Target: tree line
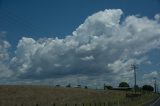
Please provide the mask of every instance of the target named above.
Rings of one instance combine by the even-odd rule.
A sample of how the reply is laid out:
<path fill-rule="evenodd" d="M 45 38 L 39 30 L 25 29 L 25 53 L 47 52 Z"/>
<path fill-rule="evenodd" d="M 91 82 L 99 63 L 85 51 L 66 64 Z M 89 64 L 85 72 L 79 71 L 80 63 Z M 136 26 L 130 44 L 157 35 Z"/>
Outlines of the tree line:
<path fill-rule="evenodd" d="M 141 87 L 140 88 L 137 84 L 135 88 L 138 89 L 136 90 L 140 89 L 144 91 L 153 91 L 154 90 L 153 86 L 149 85 L 144 85 Z M 118 85 L 119 89 L 131 89 L 128 83 L 126 82 L 123 82 L 119 83 L 119 87 Z M 109 90 L 114 89 L 111 85 L 105 85 L 104 83 L 104 89 L 111 89 Z"/>

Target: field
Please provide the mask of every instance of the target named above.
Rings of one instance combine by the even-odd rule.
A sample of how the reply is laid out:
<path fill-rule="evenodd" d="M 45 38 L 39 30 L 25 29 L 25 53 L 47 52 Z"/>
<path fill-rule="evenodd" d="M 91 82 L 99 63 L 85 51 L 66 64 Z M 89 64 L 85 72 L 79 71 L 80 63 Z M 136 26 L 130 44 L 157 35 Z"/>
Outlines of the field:
<path fill-rule="evenodd" d="M 135 106 L 140 106 L 145 103 L 153 99 L 153 98 L 157 96 L 153 93 L 144 93 L 141 97 L 131 98 L 126 98 L 125 94 L 129 92 L 124 91 L 120 91 L 106 90 L 107 91 L 101 90 L 86 89 L 78 88 L 67 88 L 42 86 L 7 86 L 1 85 L 0 88 L 0 106 L 54 106 L 55 103 L 55 106 L 67 106 L 75 106 L 75 104 L 78 106 L 88 106 Z"/>

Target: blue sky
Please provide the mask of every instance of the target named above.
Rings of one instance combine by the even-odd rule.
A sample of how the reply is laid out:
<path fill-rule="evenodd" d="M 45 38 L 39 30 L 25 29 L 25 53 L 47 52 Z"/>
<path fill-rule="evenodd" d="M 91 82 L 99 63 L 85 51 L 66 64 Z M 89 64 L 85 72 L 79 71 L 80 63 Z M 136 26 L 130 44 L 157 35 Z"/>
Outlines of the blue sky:
<path fill-rule="evenodd" d="M 129 70 L 128 68 L 130 64 L 135 62 L 139 67 L 139 78 L 149 78 L 152 83 L 152 77 L 159 75 L 160 62 L 159 60 L 160 56 L 159 43 L 151 44 L 157 40 L 159 40 L 160 35 L 158 30 L 159 24 L 155 19 L 155 15 L 160 13 L 160 0 L 65 0 L 16 0 L 0 0 L 0 27 L 1 35 L 5 35 L 5 38 L 0 38 L 0 45 L 4 45 L 0 54 L 8 54 L 0 60 L 0 66 L 4 68 L 2 72 L 5 71 L 14 78 L 7 80 L 8 83 L 16 80 L 17 82 L 21 81 L 33 83 L 35 80 L 42 81 L 45 83 L 53 79 L 60 83 L 65 83 L 65 80 L 71 81 L 77 77 L 87 83 L 92 80 L 96 84 L 100 82 L 105 83 L 112 84 L 110 76 L 115 76 L 115 74 L 125 73 L 115 80 L 127 74 L 125 78 L 120 79 L 130 82 L 132 81 L 132 77 L 125 70 Z M 153 37 L 151 36 L 147 38 L 148 44 L 142 40 L 135 42 L 135 45 L 130 44 L 130 45 L 119 47 L 119 45 L 115 46 L 117 44 L 106 44 L 107 47 L 117 48 L 117 51 L 120 52 L 121 57 L 112 55 L 114 59 L 107 58 L 108 62 L 100 59 L 111 56 L 108 49 L 102 47 L 108 39 L 102 44 L 98 41 L 102 39 L 101 38 L 97 41 L 95 37 L 100 33 L 105 33 L 108 37 L 107 33 L 113 34 L 108 27 L 103 29 L 103 24 L 106 23 L 106 25 L 113 24 L 96 16 L 106 15 L 106 20 L 110 19 L 109 12 L 104 9 L 113 9 L 113 17 L 111 17 L 111 22 L 113 18 L 118 17 L 114 20 L 119 20 L 122 28 L 120 32 L 123 33 L 124 28 L 130 23 L 138 22 L 142 23 L 133 30 L 129 28 L 126 32 L 133 32 L 132 36 L 145 38 L 145 33 L 150 35 L 153 34 Z M 97 49 L 90 52 L 78 51 L 93 44 L 89 42 L 87 46 L 85 39 L 91 39 L 85 36 L 89 34 L 94 35 L 93 42 L 99 42 L 100 48 L 105 49 L 107 51 Z M 146 32 L 140 33 L 134 31 L 141 29 L 141 26 L 149 26 L 148 30 L 150 29 L 150 25 L 155 28 L 147 33 Z M 127 51 L 127 47 L 131 53 L 135 46 L 136 45 L 142 48 L 133 50 L 134 53 L 125 54 L 121 51 Z M 100 76 L 104 77 L 102 73 L 108 74 L 108 78 L 97 79 L 96 75 L 98 72 Z M 3 79 L 2 83 L 6 82 L 5 75 L 0 79 Z M 65 46 L 72 44 L 73 48 L 68 48 Z M 3 41 L 10 43 L 7 47 Z M 63 49 L 67 48 L 67 51 L 58 50 Z M 150 49 L 145 48 L 145 43 Z M 44 43 L 47 47 L 41 47 Z M 138 49 L 144 49 L 145 53 L 140 53 L 144 51 Z M 114 27 L 110 29 L 113 30 L 118 27 Z M 76 46 L 78 41 L 78 45 L 84 44 L 81 46 Z M 59 56 L 61 52 L 64 56 Z M 126 55 L 131 57 L 126 57 L 122 55 Z M 147 82 L 138 82 L 142 84 Z M 122 9 L 118 10 L 114 11 L 114 9 Z M 144 17 L 149 17 L 146 19 L 142 18 Z M 82 24 L 82 28 L 78 27 Z M 95 65 L 98 61 L 99 65 Z M 56 71 L 60 69 L 60 73 Z M 115 51 L 114 49 L 110 51 L 111 52 Z M 46 63 L 46 66 L 41 65 Z M 101 28 L 103 30 L 96 30 Z M 124 37 L 122 34 L 120 38 Z M 84 66 L 82 68 L 78 65 Z M 119 70 L 116 68 L 121 67 Z M 119 15 L 121 19 L 118 19 Z M 138 35 L 134 35 L 135 32 Z M 59 51 L 57 53 L 53 51 Z M 86 61 L 90 61 L 87 64 Z M 55 67 L 52 67 L 53 63 Z M 100 68 L 101 72 L 98 71 Z M 158 19 L 159 15 L 157 15 Z"/>
<path fill-rule="evenodd" d="M 74 30 L 90 15 L 101 10 L 108 9 L 122 9 L 124 13 L 124 17 L 130 15 L 134 15 L 147 16 L 151 18 L 153 18 L 155 14 L 160 12 L 160 2 L 157 0 L 124 0 L 100 0 L 102 1 L 96 0 L 66 0 L 68 1 L 60 0 L 46 0 L 48 1 L 42 0 L 13 0 L 15 1 L 7 0 L 1 0 L 0 10 L 1 14 L 1 30 L 5 30 L 9 33 L 7 37 L 10 42 L 14 44 L 23 36 L 34 37 L 32 38 L 47 37 L 58 37 L 62 38 L 69 34 L 71 34 L 73 30 Z"/>

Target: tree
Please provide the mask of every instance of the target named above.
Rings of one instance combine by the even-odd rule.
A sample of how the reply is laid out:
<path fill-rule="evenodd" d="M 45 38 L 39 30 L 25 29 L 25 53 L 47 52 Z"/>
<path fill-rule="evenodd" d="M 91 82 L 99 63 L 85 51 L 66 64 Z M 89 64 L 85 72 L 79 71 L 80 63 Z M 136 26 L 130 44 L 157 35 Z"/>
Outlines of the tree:
<path fill-rule="evenodd" d="M 56 85 L 56 87 L 60 87 L 60 85 Z"/>
<path fill-rule="evenodd" d="M 142 88 L 142 90 L 147 91 L 153 91 L 155 89 L 150 85 L 144 85 Z"/>
<path fill-rule="evenodd" d="M 121 82 L 119 85 L 119 87 L 129 87 L 129 84 L 126 82 Z"/>
<path fill-rule="evenodd" d="M 69 83 L 66 87 L 70 88 L 71 86 Z"/>
<path fill-rule="evenodd" d="M 83 88 L 88 89 L 88 87 L 86 86 Z"/>
<path fill-rule="evenodd" d="M 81 88 L 81 85 L 77 85 L 78 88 Z"/>
<path fill-rule="evenodd" d="M 109 85 L 110 86 L 106 86 L 108 90 L 109 89 L 112 89 L 113 87 Z"/>
<path fill-rule="evenodd" d="M 109 85 L 105 85 L 104 83 L 104 90 L 108 89 L 112 89 L 113 87 Z"/>

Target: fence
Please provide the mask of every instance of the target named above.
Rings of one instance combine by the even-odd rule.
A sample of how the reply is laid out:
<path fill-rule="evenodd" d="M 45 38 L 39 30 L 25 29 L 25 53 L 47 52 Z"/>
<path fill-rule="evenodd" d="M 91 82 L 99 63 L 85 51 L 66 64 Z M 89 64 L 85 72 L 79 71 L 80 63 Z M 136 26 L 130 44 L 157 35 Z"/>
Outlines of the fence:
<path fill-rule="evenodd" d="M 74 104 L 70 104 L 68 103 L 64 104 L 60 104 L 56 103 L 58 104 L 54 103 L 50 105 L 46 105 L 48 106 L 124 106 L 122 104 L 120 105 L 120 103 L 118 102 L 105 102 L 103 103 L 88 103 Z M 13 105 L 16 106 L 27 106 L 29 105 L 22 104 L 20 105 Z M 34 105 L 31 106 L 43 106 L 45 105 L 36 104 Z"/>
<path fill-rule="evenodd" d="M 139 104 L 137 99 L 139 99 L 141 98 L 137 98 L 135 99 L 130 99 L 120 100 L 112 101 L 98 102 L 84 102 L 86 103 L 81 102 L 77 103 L 73 102 L 74 103 L 68 102 L 70 103 L 63 103 L 65 102 L 61 103 L 59 102 L 55 103 L 57 102 L 48 103 L 44 102 L 46 103 L 41 102 L 43 103 L 39 102 L 40 103 L 32 103 L 34 102 L 30 103 L 26 103 L 28 102 L 20 103 L 21 102 L 17 103 L 14 103 L 16 104 L 12 103 L 10 104 L 9 102 L 9 104 L 5 102 L 6 103 L 0 103 L 0 106 L 126 106 L 132 102 L 133 104 L 133 101 L 138 103 Z"/>

